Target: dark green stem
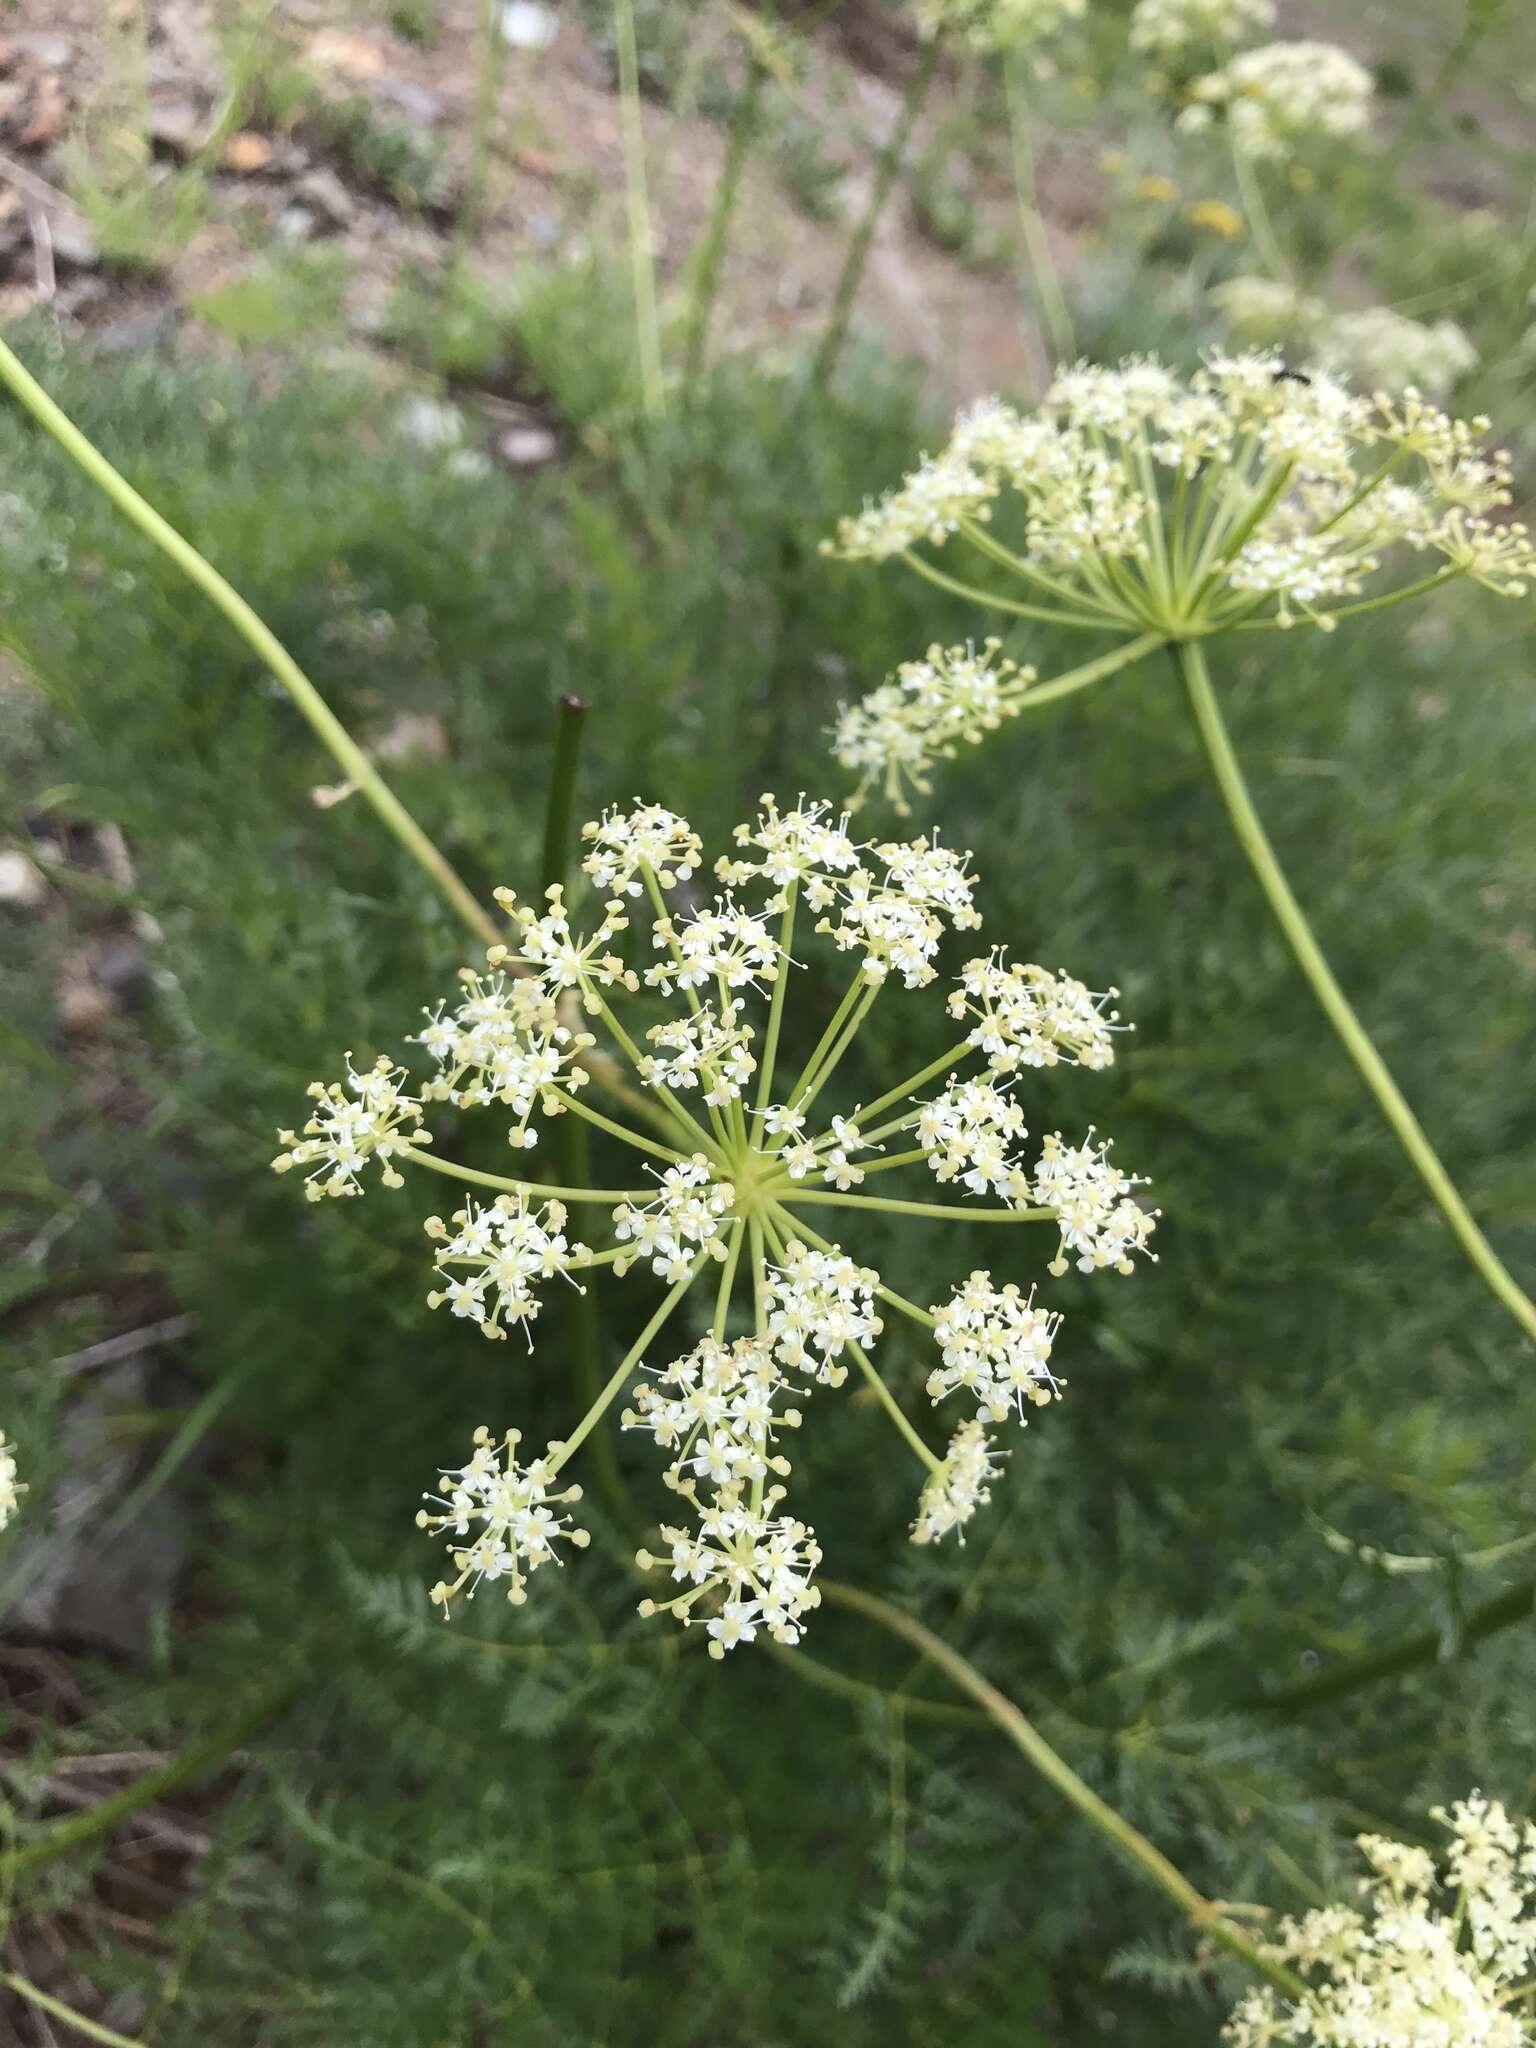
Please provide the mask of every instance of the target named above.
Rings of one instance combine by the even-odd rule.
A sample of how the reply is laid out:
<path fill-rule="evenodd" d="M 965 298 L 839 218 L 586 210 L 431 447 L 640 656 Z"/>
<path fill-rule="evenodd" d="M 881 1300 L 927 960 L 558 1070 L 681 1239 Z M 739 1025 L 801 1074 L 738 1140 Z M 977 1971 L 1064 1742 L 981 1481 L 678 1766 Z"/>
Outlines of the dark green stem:
<path fill-rule="evenodd" d="M 1445 1631 L 1432 1627 L 1414 1632 L 1393 1643 L 1344 1662 L 1282 1691 L 1249 1699 L 1241 1704 L 1251 1708 L 1285 1713 L 1300 1712 L 1418 1668 L 1447 1663 Z M 1536 1615 L 1536 1575 L 1528 1576 L 1470 1611 L 1454 1639 L 1458 1651 Z"/>
<path fill-rule="evenodd" d="M 86 1811 L 51 1828 L 13 1852 L 6 1860 L 7 1876 L 12 1878 L 97 1841 L 126 1819 L 221 1765 L 256 1730 L 278 1717 L 300 1690 L 298 1681 L 290 1678 L 264 1688 L 244 1713 L 174 1759 Z"/>
<path fill-rule="evenodd" d="M 894 127 L 877 162 L 874 182 L 866 208 L 850 239 L 826 327 L 812 365 L 812 386 L 825 390 L 834 372 L 845 340 L 853 303 L 863 276 L 874 235 L 910 141 L 912 131 L 938 64 L 942 40 L 934 35 L 925 44 L 911 76 Z"/>
<path fill-rule="evenodd" d="M 733 107 L 728 128 L 726 155 L 709 214 L 694 257 L 683 343 L 684 380 L 689 392 L 704 369 L 709 324 L 717 295 L 721 269 L 742 175 L 757 128 L 760 103 L 767 74 L 756 57 L 748 55 L 748 75 Z"/>

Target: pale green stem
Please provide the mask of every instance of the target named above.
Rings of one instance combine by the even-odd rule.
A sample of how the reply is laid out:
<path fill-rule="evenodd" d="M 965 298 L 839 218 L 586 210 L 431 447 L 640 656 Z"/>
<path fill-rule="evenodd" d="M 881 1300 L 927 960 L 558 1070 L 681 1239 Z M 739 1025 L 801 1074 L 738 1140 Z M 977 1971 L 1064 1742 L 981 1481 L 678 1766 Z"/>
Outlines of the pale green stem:
<path fill-rule="evenodd" d="M 1056 1211 L 1043 1208 L 1001 1210 L 938 1205 L 921 1202 L 795 1188 L 778 1196 L 779 1202 L 790 1207 L 802 1204 L 823 1205 L 980 1223 L 999 1222 L 1017 1223 L 1055 1220 Z"/>
<path fill-rule="evenodd" d="M 295 661 L 251 607 L 215 568 L 126 481 L 51 399 L 4 342 L 0 340 L 0 381 L 131 521 L 170 558 L 209 599 L 273 673 L 359 793 L 407 853 L 435 883 L 469 928 L 489 946 L 501 941 L 501 928 L 385 783 L 374 764 L 357 745 Z"/>
<path fill-rule="evenodd" d="M 910 549 L 901 551 L 898 558 L 926 580 L 938 587 L 980 605 L 1036 621 L 1093 631 L 1111 630 L 1126 623 L 1119 611 L 1106 611 L 1101 615 L 1066 613 L 1020 602 L 966 583 L 943 572 Z"/>
<path fill-rule="evenodd" d="M 857 1343 L 849 1343 L 848 1348 L 866 1381 L 872 1388 L 900 1433 L 923 1465 L 931 1472 L 939 1471 L 944 1463 L 925 1443 L 862 1348 Z"/>
<path fill-rule="evenodd" d="M 665 1159 L 672 1163 L 683 1163 L 688 1156 L 680 1151 L 644 1137 L 611 1119 L 584 1102 L 577 1096 L 554 1087 L 550 1092 L 568 1110 L 634 1148 Z"/>
<path fill-rule="evenodd" d="M 18 1975 L 8 1971 L 0 1971 L 0 1984 L 91 2041 L 104 2044 L 106 2048 L 141 2048 L 139 2044 L 76 2011 Z"/>
<path fill-rule="evenodd" d="M 1153 1844 L 1094 1792 L 1043 1738 L 1021 1710 L 955 1650 L 915 1618 L 873 1594 L 822 1578 L 818 1581 L 824 1598 L 859 1612 L 913 1647 L 981 1707 L 1034 1768 L 1125 1856 L 1176 1903 L 1195 1929 L 1208 1935 L 1293 2000 L 1305 2003 L 1309 1994 L 1303 1981 L 1286 1967 L 1270 1958 L 1225 1918 L 1218 1902 L 1207 1900 Z"/>
<path fill-rule="evenodd" d="M 929 1156 L 923 1148 L 919 1147 L 880 1160 L 867 1165 L 863 1169 L 866 1176 L 923 1161 Z"/>
<path fill-rule="evenodd" d="M 766 1108 L 770 1103 L 787 988 L 791 969 L 790 951 L 793 939 L 798 888 L 798 881 L 791 881 L 788 887 L 779 936 L 779 970 L 773 989 L 756 1101 L 759 1110 Z"/>
<path fill-rule="evenodd" d="M 715 1156 L 715 1142 L 710 1135 L 686 1109 L 672 1091 L 658 1084 L 651 1084 L 658 1099 L 664 1103 L 684 1130 L 692 1131 L 703 1150 L 710 1156 Z M 642 1066 L 643 1056 L 608 1004 L 594 988 L 592 994 L 602 1018 L 630 1061 L 637 1074 L 643 1078 Z"/>
<path fill-rule="evenodd" d="M 1189 602 L 1190 612 L 1196 612 L 1223 567 L 1234 559 L 1242 547 L 1279 500 L 1288 486 L 1294 465 L 1288 462 L 1278 465 L 1234 529 L 1224 531 L 1214 522 L 1211 536 L 1192 577 L 1193 589 Z"/>
<path fill-rule="evenodd" d="M 957 529 L 961 536 L 998 564 L 1025 579 L 1033 582 L 1049 594 L 1074 605 L 1081 602 L 1082 592 L 1060 582 L 1049 575 L 1036 564 L 1005 546 L 978 520 L 962 518 Z"/>
<path fill-rule="evenodd" d="M 820 1064 L 809 1086 L 795 1096 L 793 1107 L 803 1112 L 811 1106 L 853 1043 L 863 1022 L 884 984 L 877 982 L 866 985 L 841 1035 Z"/>
<path fill-rule="evenodd" d="M 1079 691 L 1120 671 L 1167 644 L 1165 635 L 1160 632 L 1151 632 L 1123 644 L 1107 654 L 1067 672 L 1043 684 L 1025 686 L 1015 701 L 1017 710 L 1027 711 Z"/>
<path fill-rule="evenodd" d="M 1451 563 L 1434 574 L 1376 597 L 1334 609 L 1327 616 L 1332 620 L 1356 617 L 1422 596 L 1466 573 L 1460 564 Z"/>
<path fill-rule="evenodd" d="M 651 1199 L 653 1191 L 648 1189 L 617 1190 L 549 1185 L 509 1178 L 462 1166 L 436 1156 L 422 1146 L 412 1146 L 393 1157 L 410 1165 L 420 1166 L 450 1178 L 499 1191 L 570 1202 L 644 1202 Z"/>
<path fill-rule="evenodd" d="M 867 984 L 860 968 L 854 975 L 815 1048 L 797 1077 L 784 1106 L 792 1108 L 796 1105 L 801 1094 L 813 1077 L 825 1054 L 835 1040 L 845 1021 Z M 771 1156 L 788 1142 L 790 1133 L 782 1131 L 772 1135 L 763 1149 Z"/>
<path fill-rule="evenodd" d="M 658 880 L 650 863 L 641 861 L 640 871 L 652 905 L 657 928 L 661 933 L 675 965 L 681 971 L 683 964 L 681 951 L 675 936 L 672 919 Z M 729 1127 L 714 1103 L 705 1103 L 710 1125 L 720 1146 L 725 1149 L 729 1142 Z M 697 1020 L 702 1012 L 702 1005 L 692 984 L 681 984 L 692 1017 Z M 717 1070 L 706 1061 L 702 1070 L 707 1081 L 712 1085 L 719 1079 Z"/>
<path fill-rule="evenodd" d="M 1016 53 L 1005 59 L 1005 83 L 1015 187 L 1026 255 L 1054 356 L 1059 362 L 1077 354 L 1073 326 L 1038 204 L 1034 155 L 1030 137 L 1024 82 L 1024 56 Z"/>
<path fill-rule="evenodd" d="M 963 1040 L 913 1075 L 870 1103 L 861 1105 L 855 1113 L 855 1119 L 862 1127 L 864 1120 L 878 1114 L 892 1103 L 912 1095 L 916 1089 L 965 1058 L 971 1056 L 975 1050 L 968 1040 Z M 903 1118 L 896 1124 L 885 1128 L 901 1128 L 908 1119 Z M 865 1134 L 874 1137 L 884 1136 L 884 1130 Z"/>
<path fill-rule="evenodd" d="M 665 396 L 656 293 L 651 218 L 647 188 L 643 122 L 640 98 L 633 0 L 614 0 L 620 105 L 625 164 L 626 212 L 642 402 L 647 416 L 660 419 L 665 413 Z"/>
<path fill-rule="evenodd" d="M 1198 729 L 1237 838 L 1276 918 L 1323 1010 L 1405 1151 L 1433 1196 L 1469 1259 L 1528 1336 L 1536 1340 L 1536 1306 L 1518 1285 L 1489 1245 L 1333 974 L 1288 883 L 1258 817 L 1213 691 L 1203 650 L 1198 643 L 1185 643 L 1176 650 Z"/>
<path fill-rule="evenodd" d="M 744 1222 L 739 1220 L 734 1224 L 718 1291 L 712 1333 L 717 1342 L 724 1340 L 730 1300 L 745 1230 Z"/>
<path fill-rule="evenodd" d="M 697 1277 L 704 1262 L 702 1256 L 691 1268 L 687 1275 L 672 1288 L 574 1429 L 550 1455 L 548 1463 L 552 1475 L 558 1473 L 574 1454 L 620 1392 L 626 1379 Z"/>
<path fill-rule="evenodd" d="M 1293 282 L 1291 268 L 1278 241 L 1258 177 L 1233 128 L 1231 132 L 1232 158 L 1239 189 L 1255 247 L 1263 264 L 1275 281 L 1285 284 Z"/>

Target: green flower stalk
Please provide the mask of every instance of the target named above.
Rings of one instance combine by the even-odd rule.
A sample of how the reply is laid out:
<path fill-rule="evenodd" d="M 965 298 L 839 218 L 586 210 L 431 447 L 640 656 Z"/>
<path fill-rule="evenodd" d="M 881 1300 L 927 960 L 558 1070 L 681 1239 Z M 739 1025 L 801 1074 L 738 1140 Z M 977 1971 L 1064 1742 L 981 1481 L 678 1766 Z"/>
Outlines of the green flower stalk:
<path fill-rule="evenodd" d="M 1017 618 L 1118 636 L 1113 651 L 1047 682 L 999 657 L 999 643 L 933 650 L 841 715 L 831 737 L 840 762 L 900 806 L 908 788 L 926 789 L 929 768 L 1034 706 L 1102 680 L 1159 647 L 1172 654 L 1235 834 L 1321 1006 L 1474 1266 L 1528 1335 L 1536 1339 L 1536 1307 L 1493 1252 L 1333 975 L 1263 829 L 1221 714 L 1206 659 L 1205 643 L 1225 633 L 1315 628 L 1329 634 L 1346 620 L 1469 578 L 1497 595 L 1522 597 L 1536 572 L 1536 551 L 1525 526 L 1504 516 L 1511 500 L 1509 459 L 1486 445 L 1489 421 L 1453 419 L 1413 389 L 1364 397 L 1324 370 L 1292 371 L 1275 352 L 1217 353 L 1187 381 L 1153 360 L 1133 358 L 1112 369 L 1082 363 L 1060 374 L 1034 413 L 988 399 L 960 416 L 947 447 L 842 526 L 825 550 L 852 561 L 898 561 L 941 588 Z"/>
<path fill-rule="evenodd" d="M 547 1283 L 646 1268 L 667 1290 L 645 1327 L 570 1432 L 524 1463 L 517 1432 L 478 1431 L 468 1463 L 445 1469 L 418 1522 L 447 1539 L 454 1571 L 433 1593 L 443 1607 L 491 1578 L 520 1603 L 533 1570 L 586 1539 L 567 1511 L 582 1497 L 565 1468 L 610 1410 L 665 1453 L 664 1482 L 686 1511 L 639 1564 L 671 1579 L 641 1610 L 706 1624 L 715 1655 L 764 1633 L 793 1645 L 817 1602 L 815 1533 L 785 1511 L 786 1439 L 802 1425 L 801 1401 L 858 1373 L 924 1473 L 913 1540 L 957 1533 L 988 1498 L 1001 1458 L 991 1433 L 1060 1395 L 1051 1362 L 1060 1319 L 1018 1281 L 978 1269 L 928 1307 L 908 1300 L 831 1234 L 878 1213 L 1000 1226 L 999 1257 L 1014 1265 L 1019 1225 L 1046 1226 L 1048 1271 L 1131 1270 L 1157 1222 L 1100 1139 L 1029 1138 L 1015 1089 L 1031 1068 L 1110 1065 L 1119 1021 L 1108 993 L 993 950 L 965 961 L 944 1003 L 953 1043 L 910 1076 L 869 1087 L 841 1114 L 825 1098 L 875 1003 L 932 986 L 944 935 L 981 924 L 966 858 L 930 839 L 861 844 L 820 804 L 784 811 L 769 796 L 714 869 L 722 893 L 696 903 L 702 845 L 685 820 L 653 804 L 584 827 L 594 920 L 578 931 L 556 886 L 539 909 L 499 892 L 513 935 L 462 976 L 458 1000 L 433 1007 L 412 1042 L 429 1071 L 417 1086 L 388 1056 L 311 1090 L 314 1111 L 301 1132 L 284 1131 L 277 1169 L 303 1171 L 311 1198 L 357 1195 L 374 1167 L 388 1187 L 423 1169 L 458 1183 L 462 1207 L 427 1224 L 438 1280 L 427 1300 L 491 1339 L 531 1338 Z M 636 1153 L 637 1184 L 617 1189 L 558 1184 L 460 1167 L 433 1150 L 426 1113 L 435 1103 L 493 1114 L 520 1155 L 538 1148 L 551 1119 L 577 1115 Z M 935 1354 L 925 1387 L 930 1404 L 960 1416 L 947 1452 L 932 1449 L 875 1363 L 887 1311 L 913 1322 Z M 784 1057 L 799 948 L 818 938 L 852 960 L 848 989 L 793 1078 Z M 618 1123 L 587 1102 L 590 1056 L 600 1031 L 658 1107 L 658 1138 Z M 655 1344 L 695 1290 L 704 1304 L 690 1336 Z M 595 1211 L 597 1245 L 569 1234 L 572 1207 Z"/>

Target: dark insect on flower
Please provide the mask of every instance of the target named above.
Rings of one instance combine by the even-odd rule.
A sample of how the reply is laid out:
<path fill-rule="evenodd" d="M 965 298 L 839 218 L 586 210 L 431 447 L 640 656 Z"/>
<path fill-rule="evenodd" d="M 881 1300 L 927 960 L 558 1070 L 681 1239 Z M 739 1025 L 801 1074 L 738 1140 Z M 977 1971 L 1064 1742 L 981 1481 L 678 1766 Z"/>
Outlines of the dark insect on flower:
<path fill-rule="evenodd" d="M 1281 364 L 1273 371 L 1273 382 L 1278 385 L 1287 381 L 1310 387 L 1314 380 L 1308 375 Z"/>

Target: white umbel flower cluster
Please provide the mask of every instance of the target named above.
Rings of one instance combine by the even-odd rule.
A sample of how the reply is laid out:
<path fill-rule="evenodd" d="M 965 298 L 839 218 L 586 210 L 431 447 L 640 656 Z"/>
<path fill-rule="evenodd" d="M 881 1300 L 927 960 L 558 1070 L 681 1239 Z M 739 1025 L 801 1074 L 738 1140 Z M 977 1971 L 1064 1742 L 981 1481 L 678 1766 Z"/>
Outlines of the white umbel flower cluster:
<path fill-rule="evenodd" d="M 935 1332 L 944 1363 L 929 1376 L 928 1393 L 936 1404 L 955 1391 L 975 1399 L 977 1420 L 1001 1422 L 1013 1416 L 1024 1422 L 1026 1404 L 1042 1408 L 1059 1394 L 1060 1384 L 1050 1371 L 1049 1362 L 1060 1318 L 1035 1306 L 1032 1290 L 1026 1297 L 1014 1282 L 995 1289 L 988 1271 L 978 1269 L 937 1313 Z"/>
<path fill-rule="evenodd" d="M 553 1492 L 558 1467 L 553 1455 L 522 1467 L 514 1457 L 520 1434 L 510 1430 L 498 1445 L 484 1426 L 475 1431 L 473 1453 L 466 1466 L 442 1470 L 443 1493 L 424 1496 L 438 1511 L 419 1510 L 416 1525 L 432 1533 L 470 1541 L 449 1541 L 449 1553 L 459 1576 L 432 1587 L 430 1598 L 447 1613 L 454 1597 L 464 1591 L 469 1598 L 483 1581 L 507 1581 L 507 1600 L 516 1605 L 525 1602 L 527 1577 L 544 1562 L 560 1562 L 555 1546 L 562 1539 L 581 1549 L 590 1541 L 589 1534 L 554 1509 L 581 1499 L 582 1489 L 575 1485 Z M 550 1453 L 557 1454 L 561 1446 L 551 1444 Z"/>
<path fill-rule="evenodd" d="M 358 1071 L 347 1054 L 347 1083 L 312 1083 L 308 1091 L 316 1106 L 300 1137 L 290 1130 L 279 1132 L 279 1143 L 286 1148 L 272 1164 L 279 1173 L 300 1165 L 310 1169 L 306 1177 L 306 1194 L 310 1200 L 362 1194 L 361 1171 L 370 1159 L 377 1160 L 385 1186 L 403 1186 L 397 1163 L 414 1147 L 430 1143 L 430 1135 L 421 1128 L 421 1102 L 405 1092 L 406 1072 L 382 1055 L 372 1067 Z"/>
<path fill-rule="evenodd" d="M 1291 284 L 1259 276 L 1237 276 L 1215 287 L 1210 295 L 1235 339 L 1246 346 L 1296 349 L 1363 388 L 1403 389 L 1409 386 L 1438 401 L 1478 364 L 1478 353 L 1463 329 L 1450 319 L 1422 323 L 1385 306 L 1335 312 L 1326 301 Z"/>
<path fill-rule="evenodd" d="M 1305 2000 L 1289 2001 L 1268 1986 L 1248 1993 L 1226 2024 L 1223 2038 L 1234 2048 L 1275 2048 L 1275 2044 L 1317 2044 L 1317 2048 L 1528 2048 L 1532 2036 L 1521 2007 L 1528 2000 L 1536 1943 L 1536 1826 L 1513 1821 L 1501 1805 L 1475 1792 L 1469 1798 L 1431 1813 L 1450 1835 L 1442 1872 L 1425 1849 L 1379 1836 L 1361 1835 L 1356 1841 L 1371 1870 L 1360 1885 L 1365 1907 L 1328 1906 L 1285 1921 L 1265 1952 L 1300 1971 L 1308 1983 Z"/>
<path fill-rule="evenodd" d="M 1203 76 L 1192 88 L 1191 101 L 1180 117 L 1180 125 L 1193 130 L 1208 124 L 1217 109 L 1226 113 L 1237 146 L 1252 158 L 1286 159 L 1313 138 L 1349 139 L 1369 126 L 1373 93 L 1371 73 L 1338 45 L 1309 40 L 1281 41 L 1241 53 L 1220 70 Z"/>
<path fill-rule="evenodd" d="M 1218 50 L 1233 46 L 1272 27 L 1275 17 L 1274 0 L 1138 0 L 1131 18 L 1130 41 L 1132 49 L 1165 60 L 1182 56 L 1188 52 Z"/>
<path fill-rule="evenodd" d="M 312 1090 L 317 1110 L 302 1139 L 286 1132 L 278 1167 L 307 1166 L 313 1194 L 357 1193 L 373 1157 L 394 1186 L 413 1168 L 459 1183 L 460 1206 L 426 1222 L 436 1271 L 428 1301 L 489 1338 L 534 1341 L 552 1280 L 582 1288 L 604 1268 L 665 1296 L 586 1414 L 533 1465 L 482 1432 L 469 1465 L 447 1474 L 422 1525 L 449 1537 L 457 1573 L 434 1593 L 441 1604 L 493 1577 L 521 1599 L 529 1573 L 579 1536 L 562 1513 L 561 1471 L 628 1386 L 622 1425 L 648 1435 L 667 1457 L 662 1481 L 690 1509 L 643 1558 L 674 1585 L 643 1608 L 706 1629 L 715 1655 L 762 1636 L 793 1644 L 816 1604 L 814 1532 L 786 1506 L 787 1436 L 801 1425 L 800 1402 L 859 1374 L 928 1474 L 913 1539 L 927 1542 L 961 1526 L 988 1497 L 999 1463 L 983 1427 L 960 1429 L 944 1456 L 932 1449 L 881 1376 L 880 1345 L 891 1312 L 908 1319 L 940 1357 L 927 1386 L 933 1403 L 969 1398 L 977 1426 L 1015 1420 L 1059 1390 L 1048 1363 L 1059 1321 L 1019 1278 L 976 1274 L 952 1299 L 927 1307 L 907 1300 L 837 1237 L 882 1213 L 948 1227 L 963 1211 L 1002 1229 L 1010 1253 L 1032 1225 L 1058 1237 L 1056 1261 L 1042 1245 L 1036 1266 L 1125 1267 L 1153 1226 L 1093 1139 L 1074 1151 L 1052 1137 L 1031 1166 L 1022 1092 L 1035 1068 L 1110 1065 L 1118 1022 L 1112 994 L 999 951 L 946 964 L 945 950 L 982 922 L 968 854 L 932 836 L 861 842 L 827 805 L 766 798 L 713 869 L 720 895 L 704 895 L 702 846 L 687 821 L 655 804 L 609 814 L 585 829 L 586 869 L 601 894 L 584 924 L 553 889 L 538 910 L 498 891 L 511 930 L 411 1042 L 431 1073 L 417 1093 L 388 1059 Z M 913 1075 L 858 1084 L 845 1062 L 872 1007 L 919 994 L 952 973 L 951 992 L 927 1005 L 952 1044 Z M 552 1117 L 575 1114 L 633 1162 L 627 1186 L 575 1188 L 526 1178 Z M 515 1150 L 519 1178 L 464 1166 L 429 1144 L 425 1117 L 447 1103 L 463 1130 L 487 1123 Z M 801 1016 L 792 986 L 815 942 L 848 983 L 830 1018 Z M 658 1354 L 662 1330 L 696 1286 L 703 1301 L 693 1332 Z M 632 1079 L 619 1093 L 594 1079 L 622 1060 Z"/>
<path fill-rule="evenodd" d="M 923 35 L 956 34 L 981 51 L 1018 50 L 1038 46 L 1087 14 L 1087 0 L 916 0 L 916 15 Z"/>
<path fill-rule="evenodd" d="M 1536 554 L 1525 526 L 1509 519 L 1511 470 L 1507 456 L 1486 446 L 1489 420 L 1452 418 L 1415 384 L 1366 397 L 1319 364 L 1300 371 L 1274 350 L 1216 351 L 1188 378 L 1149 358 L 1131 357 L 1112 369 L 1084 362 L 1060 371 L 1039 408 L 1027 413 L 991 398 L 959 415 L 948 443 L 883 498 L 843 521 L 823 549 L 849 560 L 896 560 L 999 609 L 1069 629 L 1134 635 L 1111 653 L 1045 682 L 1005 667 L 995 647 L 934 652 L 841 713 L 833 738 L 841 762 L 858 775 L 860 795 L 878 787 L 894 803 L 960 745 L 978 742 L 1019 709 L 1092 684 L 1157 648 L 1239 627 L 1249 631 L 1308 623 L 1328 631 L 1353 610 L 1393 603 L 1465 574 L 1499 595 L 1522 596 L 1536 570 Z M 1437 377 L 1457 353 L 1448 336 L 1427 345 Z M 926 551 L 944 550 L 942 572 Z"/>
<path fill-rule="evenodd" d="M 1462 328 L 1448 318 L 1429 323 L 1414 320 L 1385 306 L 1341 313 L 1324 321 L 1316 343 L 1319 360 L 1360 384 L 1400 389 L 1413 386 L 1435 399 L 1444 394 L 1478 365 L 1478 352 Z"/>
<path fill-rule="evenodd" d="M 952 1532 L 963 1545 L 963 1525 L 971 1519 L 978 1507 L 988 1504 L 999 1460 L 984 1426 L 978 1419 L 964 1422 L 952 1436 L 944 1460 L 925 1485 L 910 1540 L 919 1545 L 933 1542 Z"/>
<path fill-rule="evenodd" d="M 0 1531 L 4 1528 L 18 1512 L 20 1496 L 28 1490 L 17 1478 L 18 1468 L 14 1452 L 4 1431 L 0 1429 Z"/>
<path fill-rule="evenodd" d="M 440 1217 L 429 1217 L 424 1229 L 439 1245 L 434 1261 L 445 1285 L 427 1295 L 428 1307 L 448 1306 L 454 1315 L 474 1323 L 488 1339 L 506 1339 L 509 1323 L 528 1333 L 528 1326 L 540 1311 L 537 1283 L 590 1261 L 588 1247 L 568 1241 L 564 1229 L 568 1213 L 559 1201 L 539 1203 L 521 1190 L 501 1193 L 491 1204 L 469 1201 L 453 1216 L 451 1229 Z"/>

